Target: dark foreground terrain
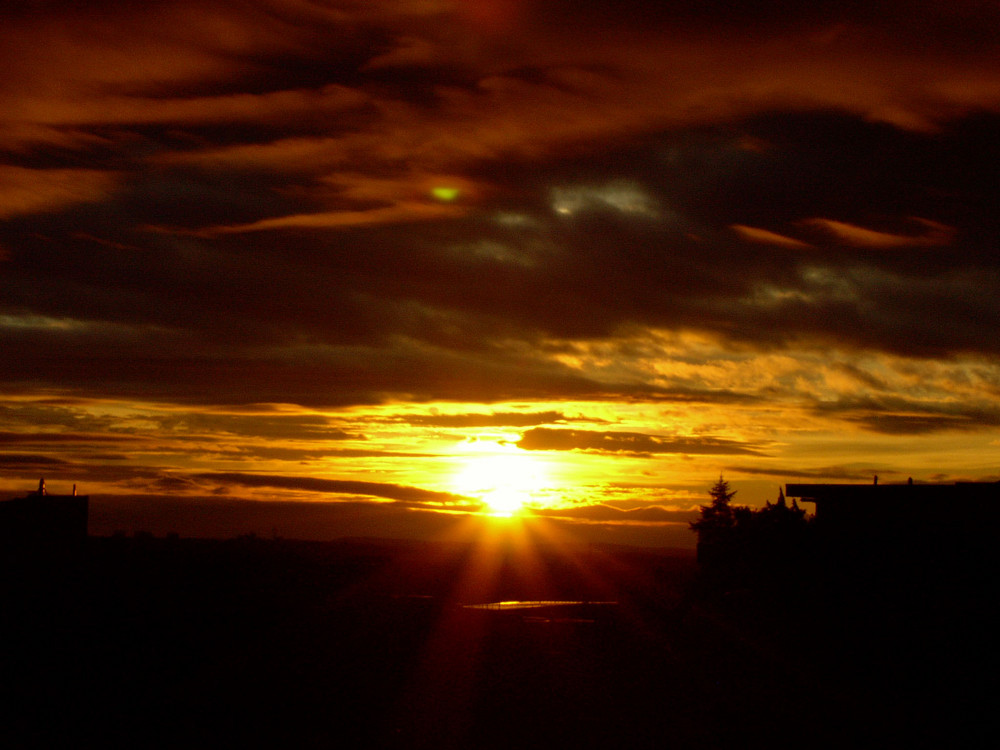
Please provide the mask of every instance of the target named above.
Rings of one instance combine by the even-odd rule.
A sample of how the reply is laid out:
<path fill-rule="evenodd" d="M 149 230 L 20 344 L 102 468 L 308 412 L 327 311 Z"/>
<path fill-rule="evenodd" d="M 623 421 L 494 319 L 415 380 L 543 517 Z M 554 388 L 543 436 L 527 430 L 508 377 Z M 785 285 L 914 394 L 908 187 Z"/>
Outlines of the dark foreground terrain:
<path fill-rule="evenodd" d="M 85 548 L 57 555 L 9 556 L 3 561 L 0 627 L 0 717 L 7 747 L 217 747 L 232 746 L 441 748 L 562 747 L 746 747 L 937 746 L 944 740 L 968 747 L 990 744 L 983 733 L 970 745 L 963 740 L 984 731 L 998 685 L 988 663 L 995 655 L 987 592 L 974 585 L 922 591 L 918 583 L 896 595 L 889 582 L 854 586 L 850 581 L 727 590 L 701 578 L 692 555 L 682 552 L 604 548 L 522 550 L 408 542 L 352 541 L 317 543 L 251 539 L 220 541 L 118 537 L 89 539 Z M 591 603 L 490 611 L 461 606 L 489 601 L 542 599 Z"/>

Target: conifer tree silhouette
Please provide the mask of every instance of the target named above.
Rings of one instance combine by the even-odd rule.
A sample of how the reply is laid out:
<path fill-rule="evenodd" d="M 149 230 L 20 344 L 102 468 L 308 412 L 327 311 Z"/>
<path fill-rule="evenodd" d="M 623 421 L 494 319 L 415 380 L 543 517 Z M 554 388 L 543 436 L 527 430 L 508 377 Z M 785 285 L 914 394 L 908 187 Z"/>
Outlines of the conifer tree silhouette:
<path fill-rule="evenodd" d="M 689 525 L 698 535 L 698 558 L 700 562 L 711 563 L 723 550 L 736 524 L 736 512 L 730 502 L 737 492 L 730 489 L 729 484 L 720 473 L 719 480 L 710 488 L 711 504 L 700 506 L 700 517 Z"/>

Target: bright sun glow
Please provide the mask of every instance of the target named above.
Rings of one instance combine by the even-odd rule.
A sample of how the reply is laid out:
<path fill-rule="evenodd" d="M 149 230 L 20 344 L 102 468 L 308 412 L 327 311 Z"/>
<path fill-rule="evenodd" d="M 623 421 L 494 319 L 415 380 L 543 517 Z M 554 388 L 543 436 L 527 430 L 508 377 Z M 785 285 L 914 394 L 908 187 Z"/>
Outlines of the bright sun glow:
<path fill-rule="evenodd" d="M 480 499 L 487 507 L 491 516 L 509 517 L 520 513 L 532 500 L 532 496 L 548 485 L 544 463 L 530 454 L 515 447 L 487 441 L 476 441 L 467 444 L 468 454 L 456 458 L 457 467 L 451 481 L 455 492 Z"/>

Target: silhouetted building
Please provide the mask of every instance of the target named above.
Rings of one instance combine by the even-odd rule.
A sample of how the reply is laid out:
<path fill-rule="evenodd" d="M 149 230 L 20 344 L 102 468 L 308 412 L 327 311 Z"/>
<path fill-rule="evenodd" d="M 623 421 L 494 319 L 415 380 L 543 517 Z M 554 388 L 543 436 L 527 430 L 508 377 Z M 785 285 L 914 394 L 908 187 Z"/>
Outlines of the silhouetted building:
<path fill-rule="evenodd" d="M 71 495 L 58 495 L 48 493 L 42 478 L 37 489 L 26 496 L 0 502 L 0 543 L 7 547 L 51 546 L 66 543 L 77 543 L 86 539 L 88 531 L 89 496 L 76 494 L 75 484 Z"/>
<path fill-rule="evenodd" d="M 970 521 L 977 524 L 988 519 L 996 520 L 1000 502 L 1000 483 L 913 484 L 911 480 L 904 484 L 827 484 L 787 484 L 785 494 L 789 497 L 816 504 L 815 517 L 817 522 L 830 527 L 872 526 L 948 526 L 957 521 Z"/>
<path fill-rule="evenodd" d="M 910 481 L 904 484 L 787 484 L 786 496 L 816 504 L 814 523 L 816 539 L 831 557 L 879 564 L 894 560 L 947 565 L 969 561 L 983 562 L 992 559 L 998 539 L 998 522 L 1000 518 L 1000 483 L 962 482 L 951 484 L 915 484 Z"/>

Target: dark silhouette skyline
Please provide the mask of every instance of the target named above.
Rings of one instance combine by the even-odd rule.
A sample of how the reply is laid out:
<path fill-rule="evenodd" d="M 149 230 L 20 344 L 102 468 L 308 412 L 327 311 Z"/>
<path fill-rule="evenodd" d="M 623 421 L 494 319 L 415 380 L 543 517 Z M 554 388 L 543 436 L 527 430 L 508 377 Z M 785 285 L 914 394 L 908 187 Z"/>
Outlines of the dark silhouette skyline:
<path fill-rule="evenodd" d="M 6 554 L 0 574 L 0 643 L 0 661 L 6 737 L 19 744 L 82 742 L 152 747 L 243 742 L 307 747 L 340 743 L 377 748 L 485 748 L 563 744 L 586 748 L 626 747 L 835 747 L 861 743 L 946 741 L 960 723 L 965 733 L 986 731 L 985 652 L 992 640 L 980 584 L 991 582 L 997 567 L 970 570 L 933 555 L 934 566 L 859 565 L 854 538 L 839 538 L 839 558 L 809 561 L 808 551 L 821 537 L 769 550 L 783 554 L 762 561 L 745 537 L 739 577 L 718 576 L 724 555 L 697 562 L 690 552 L 598 545 L 582 546 L 508 533 L 461 543 L 364 539 L 311 542 L 245 536 L 227 541 L 144 534 L 94 537 L 52 565 Z M 770 541 L 795 510 L 780 500 L 754 513 L 737 506 L 732 526 Z M 466 606 L 515 600 L 539 602 L 537 607 Z M 718 499 L 730 492 L 720 477 Z"/>

